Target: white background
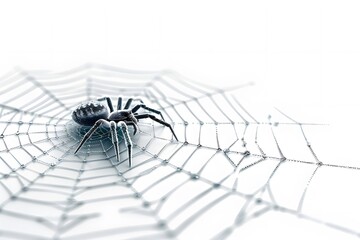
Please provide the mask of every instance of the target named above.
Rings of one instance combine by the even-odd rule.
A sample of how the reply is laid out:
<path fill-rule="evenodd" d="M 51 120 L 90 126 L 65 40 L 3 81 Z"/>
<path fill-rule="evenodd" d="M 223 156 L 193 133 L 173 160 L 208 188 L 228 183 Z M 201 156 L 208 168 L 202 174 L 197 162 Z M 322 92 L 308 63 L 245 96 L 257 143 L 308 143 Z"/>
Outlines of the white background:
<path fill-rule="evenodd" d="M 24 1 L 14 0 L 8 1 L 0 0 L 0 76 L 18 66 L 25 69 L 65 70 L 90 62 L 95 62 L 138 70 L 150 70 L 173 69 L 192 79 L 221 87 L 236 85 L 242 82 L 254 81 L 264 92 L 264 101 L 269 101 L 276 106 L 295 106 L 302 110 L 302 114 L 306 115 L 306 109 L 315 108 L 321 116 L 326 110 L 327 115 L 322 117 L 327 121 L 335 124 L 327 141 L 321 148 L 335 149 L 333 156 L 336 160 L 346 156 L 354 156 L 353 152 L 358 148 L 357 137 L 359 128 L 352 128 L 358 125 L 360 118 L 358 112 L 360 108 L 358 80 L 360 76 L 360 3 L 356 1 L 216 1 L 190 1 L 186 0 L 178 1 L 161 0 L 150 1 L 68 0 L 56 1 L 42 0 Z"/>
<path fill-rule="evenodd" d="M 43 0 L 25 1 L 13 0 L 0 2 L 0 75 L 4 74 L 16 66 L 28 69 L 62 70 L 89 62 L 96 62 L 134 69 L 158 70 L 168 68 L 174 69 L 193 79 L 210 83 L 214 85 L 233 85 L 237 82 L 250 81 L 265 87 L 268 93 L 267 99 L 274 101 L 275 106 L 282 102 L 300 104 L 358 104 L 358 94 L 357 81 L 359 77 L 360 55 L 360 6 L 358 1 L 212 1 L 171 1 L 167 0 L 143 1 L 113 1 L 105 0 L 55 1 Z"/>

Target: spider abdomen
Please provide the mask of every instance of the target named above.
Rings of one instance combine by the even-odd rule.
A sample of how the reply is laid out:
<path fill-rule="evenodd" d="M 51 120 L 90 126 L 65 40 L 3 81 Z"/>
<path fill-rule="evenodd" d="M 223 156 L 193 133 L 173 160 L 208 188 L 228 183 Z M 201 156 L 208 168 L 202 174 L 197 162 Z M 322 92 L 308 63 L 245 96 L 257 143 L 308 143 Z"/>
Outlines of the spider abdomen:
<path fill-rule="evenodd" d="M 97 101 L 91 101 L 80 104 L 77 107 L 73 112 L 72 115 L 73 120 L 79 124 L 87 126 L 92 126 L 97 120 L 101 119 L 105 119 L 109 116 L 109 112 L 106 106 Z"/>

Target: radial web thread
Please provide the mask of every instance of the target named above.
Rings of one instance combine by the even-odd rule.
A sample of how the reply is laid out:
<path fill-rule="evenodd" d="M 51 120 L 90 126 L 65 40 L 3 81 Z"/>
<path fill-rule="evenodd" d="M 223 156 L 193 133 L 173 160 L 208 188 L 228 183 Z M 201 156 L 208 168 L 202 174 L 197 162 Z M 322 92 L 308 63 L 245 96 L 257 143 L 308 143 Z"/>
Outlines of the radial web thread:
<path fill-rule="evenodd" d="M 215 88 L 194 82 L 170 70 L 157 72 L 133 71 L 97 64 L 87 64 L 80 67 L 60 73 L 14 70 L 1 78 L 0 97 L 0 239 L 196 239 L 237 239 L 257 231 L 284 232 L 284 228 L 293 227 L 295 232 L 311 235 L 310 230 L 317 227 L 326 236 L 337 236 L 344 239 L 358 238 L 360 225 L 357 188 L 354 182 L 360 182 L 360 167 L 356 160 L 343 163 L 341 159 L 330 160 L 316 148 L 322 144 L 321 133 L 326 131 L 327 124 L 302 120 L 301 114 L 295 111 L 291 113 L 267 105 L 256 87 L 249 83 L 244 83 L 230 89 Z M 133 135 L 133 168 L 128 168 L 127 151 L 122 140 L 120 147 L 122 160 L 117 163 L 109 130 L 105 127 L 98 129 L 77 155 L 72 154 L 88 128 L 80 126 L 71 120 L 71 111 L 81 102 L 96 99 L 103 96 L 110 96 L 115 104 L 117 97 L 142 99 L 146 105 L 161 111 L 166 121 L 172 125 L 179 139 L 175 140 L 168 128 L 150 120 L 139 120 L 139 134 Z"/>

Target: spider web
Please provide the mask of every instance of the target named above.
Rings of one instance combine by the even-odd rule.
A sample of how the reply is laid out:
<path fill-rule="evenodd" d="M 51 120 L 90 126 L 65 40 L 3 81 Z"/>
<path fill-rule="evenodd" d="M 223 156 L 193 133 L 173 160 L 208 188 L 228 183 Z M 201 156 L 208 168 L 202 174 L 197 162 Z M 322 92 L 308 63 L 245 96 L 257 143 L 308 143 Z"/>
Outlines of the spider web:
<path fill-rule="evenodd" d="M 328 125 L 314 122 L 295 112 L 291 115 L 267 105 L 258 90 L 248 82 L 229 89 L 220 89 L 193 82 L 173 71 L 149 72 L 133 71 L 97 64 L 89 64 L 60 73 L 14 70 L 2 78 L 0 93 L 0 239 L 114 239 L 238 239 L 242 236 L 249 238 L 268 236 L 280 239 L 313 237 L 315 233 L 324 238 L 350 238 L 359 236 L 359 198 L 353 183 L 360 181 L 359 164 L 353 159 L 341 160 L 328 158 L 324 140 Z M 126 147 L 121 143 L 121 162 L 117 163 L 108 128 L 99 128 L 76 156 L 72 153 L 88 128 L 79 126 L 71 120 L 71 110 L 81 102 L 94 99 L 103 96 L 110 96 L 115 103 L 118 96 L 140 98 L 149 106 L 162 111 L 166 121 L 172 124 L 180 141 L 175 141 L 169 129 L 149 120 L 139 120 L 140 132 L 132 137 L 134 147 L 132 168 L 128 168 Z"/>

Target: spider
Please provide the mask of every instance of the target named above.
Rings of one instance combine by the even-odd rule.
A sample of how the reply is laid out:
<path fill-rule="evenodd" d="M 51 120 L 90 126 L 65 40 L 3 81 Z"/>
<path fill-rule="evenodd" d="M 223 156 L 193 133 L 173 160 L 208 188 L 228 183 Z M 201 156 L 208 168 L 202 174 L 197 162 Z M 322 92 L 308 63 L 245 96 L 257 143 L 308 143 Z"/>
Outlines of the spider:
<path fill-rule="evenodd" d="M 79 105 L 72 113 L 72 119 L 78 124 L 86 126 L 92 126 L 90 130 L 86 133 L 73 154 L 76 154 L 83 145 L 101 125 L 109 126 L 116 155 L 117 161 L 120 161 L 120 155 L 118 138 L 117 133 L 117 127 L 120 127 L 127 146 L 129 167 L 131 167 L 132 161 L 132 142 L 129 134 L 127 125 L 131 125 L 134 129 L 134 136 L 138 130 L 138 120 L 141 119 L 149 118 L 169 128 L 177 141 L 178 139 L 173 129 L 169 123 L 165 122 L 161 112 L 152 108 L 146 106 L 141 99 L 137 99 L 129 98 L 122 110 L 122 97 L 118 97 L 117 110 L 114 110 L 112 102 L 109 97 L 98 98 L 97 101 L 90 101 Z M 137 111 L 141 108 L 160 115 L 162 119 L 160 119 L 151 114 L 146 113 L 144 114 L 138 114 Z M 141 103 L 136 105 L 130 109 L 133 100 L 139 100 Z M 106 100 L 108 108 L 100 102 Z"/>

